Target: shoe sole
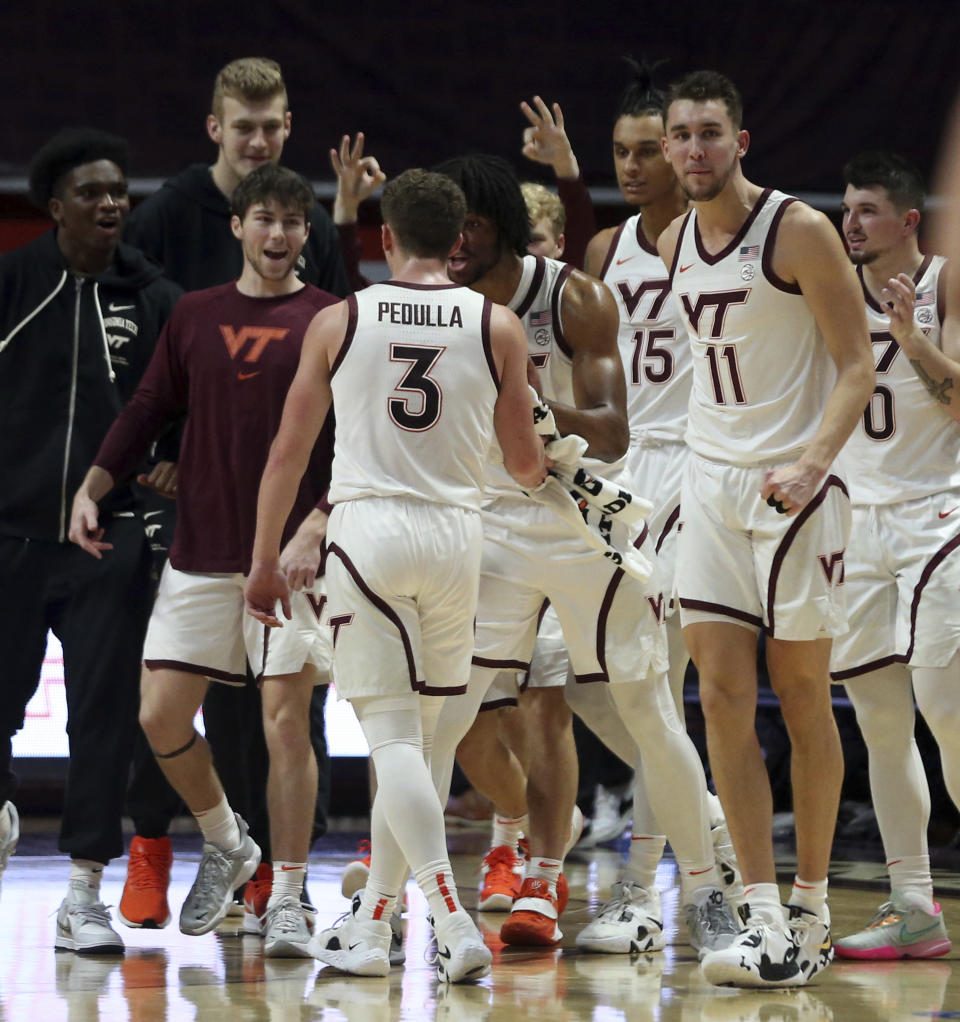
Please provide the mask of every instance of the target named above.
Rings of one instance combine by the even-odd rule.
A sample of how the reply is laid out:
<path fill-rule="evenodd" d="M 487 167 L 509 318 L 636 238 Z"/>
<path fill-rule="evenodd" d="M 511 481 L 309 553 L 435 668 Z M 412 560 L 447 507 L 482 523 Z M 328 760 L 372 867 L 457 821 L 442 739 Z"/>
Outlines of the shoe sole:
<path fill-rule="evenodd" d="M 438 960 L 437 971 L 438 981 L 442 983 L 465 983 L 478 981 L 489 974 L 493 957 L 486 946 L 471 950 L 470 954 L 465 956 L 466 960 L 459 963 L 455 972 L 449 971 L 442 958 Z"/>
<path fill-rule="evenodd" d="M 621 935 L 607 937 L 583 938 L 578 935 L 575 944 L 578 949 L 597 953 L 612 954 L 630 954 L 662 951 L 666 945 L 666 938 L 664 933 L 647 935 L 643 938 L 632 937 L 628 938 Z"/>
<path fill-rule="evenodd" d="M 868 960 L 883 961 L 909 959 L 926 959 L 940 957 L 949 953 L 952 949 L 952 942 L 948 939 L 939 938 L 935 940 L 898 947 L 889 945 L 881 947 L 862 949 L 847 949 L 835 943 L 834 948 L 836 957 L 849 960 Z"/>
<path fill-rule="evenodd" d="M 272 941 L 268 940 L 264 942 L 263 953 L 265 958 L 292 959 L 307 959 L 312 958 L 309 948 L 309 941 L 304 942 L 282 939 Z"/>
<path fill-rule="evenodd" d="M 368 952 L 364 955 L 360 956 L 348 951 L 321 949 L 311 949 L 311 956 L 324 963 L 345 973 L 360 976 L 385 977 L 389 975 L 390 969 L 389 958 L 379 951 Z"/>
<path fill-rule="evenodd" d="M 555 947 L 562 939 L 562 934 L 557 924 L 538 913 L 520 911 L 511 914 L 510 918 L 502 925 L 500 932 L 500 939 L 506 944 L 517 946 L 532 946 Z M 554 929 L 552 936 L 548 936 L 544 931 L 542 919 L 553 922 Z"/>
<path fill-rule="evenodd" d="M 500 893 L 493 893 L 486 898 L 478 900 L 478 910 L 484 912 L 509 912 L 513 906 L 514 896 L 510 894 Z"/>
<path fill-rule="evenodd" d="M 260 863 L 261 851 L 255 844 L 256 852 L 254 857 L 245 861 L 232 890 L 228 892 L 218 911 L 212 919 L 198 926 L 193 927 L 185 926 L 182 915 L 180 921 L 180 931 L 186 935 L 197 936 L 210 932 L 227 916 L 234 901 L 234 892 L 243 884 L 252 878 Z"/>
<path fill-rule="evenodd" d="M 119 908 L 116 914 L 121 923 L 129 928 L 137 929 L 139 928 L 156 930 L 165 928 L 171 921 L 172 917 L 169 913 L 163 921 L 158 921 L 151 918 L 146 918 L 139 922 L 128 919 Z"/>
<path fill-rule="evenodd" d="M 125 954 L 125 947 L 122 943 L 118 944 L 111 942 L 87 946 L 77 947 L 73 938 L 58 936 L 55 940 L 54 951 L 68 951 L 76 954 L 121 955 Z"/>
<path fill-rule="evenodd" d="M 713 985 L 746 988 L 780 988 L 804 986 L 807 981 L 799 966 L 794 975 L 775 980 L 766 980 L 757 973 L 741 968 L 736 961 L 715 961 L 713 962 L 704 962 L 701 966 L 704 977 Z"/>

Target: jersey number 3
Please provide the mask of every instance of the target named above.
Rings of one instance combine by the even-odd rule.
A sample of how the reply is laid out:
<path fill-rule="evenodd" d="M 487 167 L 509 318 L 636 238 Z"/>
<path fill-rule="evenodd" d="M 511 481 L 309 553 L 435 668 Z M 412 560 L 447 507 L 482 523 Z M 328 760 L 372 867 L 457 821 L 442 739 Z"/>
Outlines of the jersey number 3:
<path fill-rule="evenodd" d="M 445 350 L 443 346 L 433 347 L 393 343 L 390 348 L 391 362 L 407 362 L 410 366 L 394 388 L 401 396 L 388 398 L 388 411 L 393 422 L 403 430 L 420 432 L 432 428 L 439 419 L 442 407 L 442 391 L 438 383 L 428 375 Z"/>

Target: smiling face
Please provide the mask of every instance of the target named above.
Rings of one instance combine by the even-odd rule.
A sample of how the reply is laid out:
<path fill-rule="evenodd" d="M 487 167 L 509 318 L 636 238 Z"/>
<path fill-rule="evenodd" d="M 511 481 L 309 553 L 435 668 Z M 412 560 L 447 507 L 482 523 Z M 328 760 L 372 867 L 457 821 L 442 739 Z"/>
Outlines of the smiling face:
<path fill-rule="evenodd" d="M 633 206 L 642 207 L 672 194 L 677 183 L 672 167 L 665 160 L 661 145 L 663 130 L 662 118 L 655 114 L 645 114 L 641 116 L 622 116 L 616 122 L 613 133 L 613 156 L 618 185 L 626 202 Z"/>
<path fill-rule="evenodd" d="M 269 199 L 252 204 L 247 210 L 242 221 L 235 215 L 232 219 L 232 229 L 235 236 L 240 240 L 244 256 L 244 275 L 251 273 L 267 284 L 279 283 L 293 276 L 297 261 L 306 242 L 309 227 L 302 210 L 281 207 L 275 200 Z"/>
<path fill-rule="evenodd" d="M 228 193 L 252 171 L 268 162 L 278 163 L 284 144 L 290 133 L 291 118 L 283 96 L 279 95 L 267 100 L 251 101 L 227 95 L 222 98 L 222 110 L 220 116 L 210 114 L 207 121 L 208 135 L 220 147 L 215 169 L 215 178 L 222 179 Z"/>
<path fill-rule="evenodd" d="M 496 266 L 502 255 L 500 241 L 496 225 L 491 219 L 472 212 L 468 212 L 461 231 L 461 244 L 448 259 L 447 272 L 451 281 L 464 286 L 470 286 L 482 278 Z"/>
<path fill-rule="evenodd" d="M 679 99 L 671 103 L 667 113 L 663 151 L 685 193 L 695 202 L 704 202 L 715 198 L 721 194 L 735 172 L 749 144 L 749 134 L 743 130 L 737 130 L 722 100 L 697 100 Z"/>
<path fill-rule="evenodd" d="M 118 242 L 130 207 L 126 180 L 119 166 L 109 160 L 103 159 L 79 165 L 64 175 L 49 203 L 49 211 L 58 228 L 60 245 L 76 251 L 112 253 Z"/>
<path fill-rule="evenodd" d="M 878 185 L 858 188 L 848 184 L 845 192 L 842 206 L 843 214 L 842 228 L 851 261 L 856 265 L 868 265 L 882 255 L 896 248 L 914 235 L 914 223 L 920 219 L 916 211 L 898 211 L 885 188 Z"/>

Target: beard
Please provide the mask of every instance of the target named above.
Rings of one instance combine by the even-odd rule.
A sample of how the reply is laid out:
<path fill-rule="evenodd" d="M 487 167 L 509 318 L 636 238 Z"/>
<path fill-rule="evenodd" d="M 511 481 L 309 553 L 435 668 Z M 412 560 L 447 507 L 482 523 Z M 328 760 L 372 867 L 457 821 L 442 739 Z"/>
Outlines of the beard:
<path fill-rule="evenodd" d="M 848 255 L 851 263 L 855 266 L 863 266 L 868 265 L 877 259 L 879 253 L 857 252 L 849 252 Z"/>

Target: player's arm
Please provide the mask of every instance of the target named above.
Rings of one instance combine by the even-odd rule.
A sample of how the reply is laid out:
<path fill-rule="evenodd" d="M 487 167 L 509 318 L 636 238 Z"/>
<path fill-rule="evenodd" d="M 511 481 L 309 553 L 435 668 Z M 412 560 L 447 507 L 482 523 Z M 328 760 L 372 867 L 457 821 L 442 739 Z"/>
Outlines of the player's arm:
<path fill-rule="evenodd" d="M 502 306 L 493 305 L 491 315 L 491 347 L 500 378 L 500 388 L 494 409 L 494 429 L 503 454 L 504 466 L 519 485 L 526 489 L 536 488 L 545 479 L 547 464 L 542 440 L 534 430 L 531 394 L 528 384 L 527 365 L 528 361 L 526 336 L 519 320 L 511 311 Z"/>
<path fill-rule="evenodd" d="M 564 337 L 572 350 L 572 374 L 575 408 L 552 400 L 547 402 L 553 411 L 559 432 L 563 435 L 576 434 L 588 441 L 588 456 L 606 461 L 613 461 L 625 454 L 629 441 L 629 430 L 626 411 L 626 383 L 617 344 L 619 316 L 615 300 L 604 284 L 580 272 L 573 271 L 562 293 L 561 318 Z"/>
<path fill-rule="evenodd" d="M 322 558 L 328 518 L 327 512 L 315 507 L 303 521 L 284 547 L 279 557 L 279 568 L 286 578 L 290 590 L 310 589 L 314 585 Z"/>
<path fill-rule="evenodd" d="M 289 585 L 279 563 L 280 545 L 284 528 L 293 506 L 314 445 L 331 404 L 330 366 L 344 336 L 347 319 L 347 302 L 341 302 L 318 313 L 305 332 L 298 369 L 288 391 L 279 429 L 271 447 L 260 485 L 257 506 L 257 522 L 251 567 L 244 593 L 247 611 L 270 627 L 282 624 L 275 614 L 276 601 L 280 599 L 285 617 L 291 618 Z"/>
<path fill-rule="evenodd" d="M 941 349 L 930 340 L 916 323 L 914 317 L 916 290 L 913 280 L 905 273 L 891 278 L 880 294 L 887 307 L 890 325 L 890 332 L 934 401 L 956 421 L 960 421 L 960 329 L 960 295 L 954 294 L 950 279 L 951 269 L 949 263 L 940 274 L 943 287 L 944 317 L 941 327 Z"/>
<path fill-rule="evenodd" d="M 587 246 L 584 261 L 584 271 L 589 275 L 599 279 L 610 248 L 617 231 L 617 227 L 611 227 L 600 231 L 593 236 Z"/>
<path fill-rule="evenodd" d="M 797 282 L 815 318 L 837 370 L 837 378 L 813 440 L 795 464 L 765 474 L 761 495 L 783 503 L 789 514 L 796 514 L 808 503 L 861 416 L 875 386 L 875 372 L 861 288 L 835 229 L 824 215 L 804 205 L 794 204 L 788 209 L 779 228 L 773 262 L 774 272 L 786 282 Z"/>
<path fill-rule="evenodd" d="M 657 241 L 658 252 L 668 271 L 672 268 L 675 259 L 681 227 L 687 214 L 683 214 L 673 220 L 660 235 Z"/>
<path fill-rule="evenodd" d="M 101 467 L 94 465 L 88 471 L 73 500 L 70 519 L 68 539 L 98 559 L 102 559 L 102 551 L 113 549 L 112 544 L 103 542 L 104 529 L 99 526 L 99 511 L 98 502 L 112 490 L 115 484 L 114 476 Z"/>

